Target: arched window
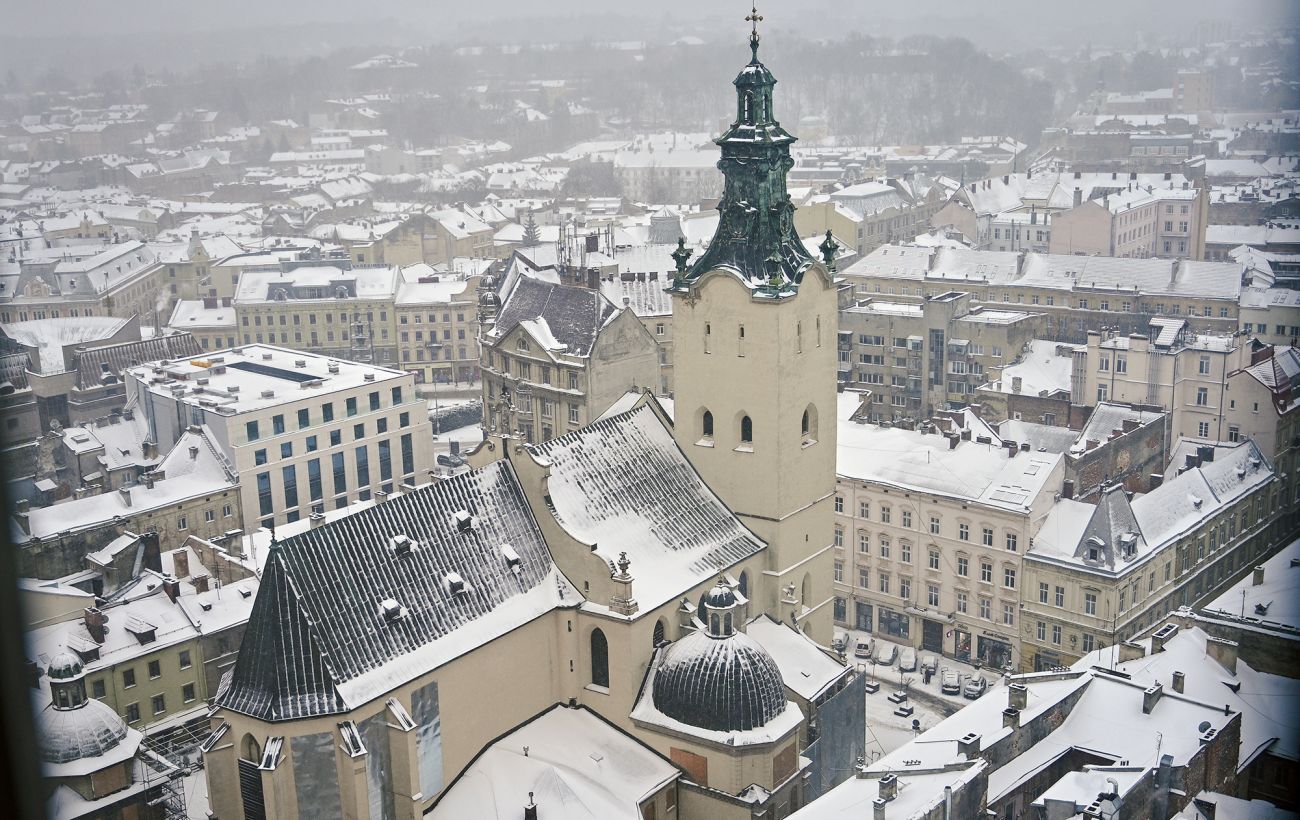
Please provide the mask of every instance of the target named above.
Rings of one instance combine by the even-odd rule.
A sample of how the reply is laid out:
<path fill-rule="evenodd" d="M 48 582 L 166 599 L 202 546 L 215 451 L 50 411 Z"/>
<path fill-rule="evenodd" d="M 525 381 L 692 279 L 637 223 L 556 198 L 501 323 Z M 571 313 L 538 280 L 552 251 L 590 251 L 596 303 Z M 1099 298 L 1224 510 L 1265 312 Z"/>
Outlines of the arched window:
<path fill-rule="evenodd" d="M 710 629 L 712 634 L 721 634 L 719 630 L 720 624 L 718 613 L 710 613 Z"/>
<path fill-rule="evenodd" d="M 712 438 L 714 435 L 714 421 L 711 411 L 705 410 L 702 415 L 702 436 L 705 438 Z"/>
<path fill-rule="evenodd" d="M 740 444 L 752 444 L 753 438 L 752 420 L 748 415 L 744 415 L 741 420 Z"/>
<path fill-rule="evenodd" d="M 666 641 L 666 628 L 664 620 L 660 619 L 656 623 L 653 630 L 652 641 L 652 648 L 660 645 Z"/>
<path fill-rule="evenodd" d="M 592 631 L 590 640 L 591 676 L 591 684 L 608 688 L 609 684 L 608 653 L 607 639 L 598 627 Z"/>
<path fill-rule="evenodd" d="M 816 439 L 818 431 L 817 416 L 817 410 L 815 405 L 810 404 L 805 410 L 802 417 L 801 426 L 801 431 L 804 442 L 806 443 Z"/>
<path fill-rule="evenodd" d="M 242 742 L 242 759 L 250 761 L 260 762 L 261 758 L 260 746 L 254 737 L 250 734 L 246 734 Z"/>
<path fill-rule="evenodd" d="M 742 571 L 738 580 L 738 590 L 743 597 L 748 598 L 749 593 L 748 584 L 748 575 L 747 571 Z"/>
<path fill-rule="evenodd" d="M 805 410 L 802 416 L 801 431 L 804 437 L 808 437 L 810 433 L 810 422 L 808 410 Z"/>
<path fill-rule="evenodd" d="M 811 579 L 811 575 L 806 573 L 802 581 L 801 588 L 801 602 L 804 606 L 808 606 L 812 598 Z"/>
<path fill-rule="evenodd" d="M 722 634 L 731 636 L 733 628 L 732 617 L 732 612 L 726 612 L 724 619 L 724 630 Z"/>

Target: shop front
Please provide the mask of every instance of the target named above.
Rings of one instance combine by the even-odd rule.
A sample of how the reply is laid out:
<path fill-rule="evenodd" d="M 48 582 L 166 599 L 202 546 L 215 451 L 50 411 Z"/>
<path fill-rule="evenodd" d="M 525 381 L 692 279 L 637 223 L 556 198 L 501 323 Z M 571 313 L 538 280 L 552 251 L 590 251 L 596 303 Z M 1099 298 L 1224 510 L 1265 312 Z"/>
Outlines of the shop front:
<path fill-rule="evenodd" d="M 977 655 L 983 666 L 999 669 L 1012 664 L 1012 653 L 1010 645 L 1002 635 L 986 634 L 977 636 Z"/>

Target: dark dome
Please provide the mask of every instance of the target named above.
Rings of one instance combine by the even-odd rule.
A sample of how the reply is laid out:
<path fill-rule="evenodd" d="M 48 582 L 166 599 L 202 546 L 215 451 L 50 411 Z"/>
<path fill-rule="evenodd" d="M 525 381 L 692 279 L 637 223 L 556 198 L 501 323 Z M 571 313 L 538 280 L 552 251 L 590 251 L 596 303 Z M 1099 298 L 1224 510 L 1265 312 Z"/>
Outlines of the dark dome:
<path fill-rule="evenodd" d="M 698 728 L 719 731 L 744 731 L 765 725 L 784 711 L 787 702 L 780 672 L 774 660 L 757 642 L 743 633 L 737 632 L 724 639 L 714 639 L 700 630 L 677 641 L 668 648 L 654 678 L 652 695 L 655 707 L 668 717 Z"/>
<path fill-rule="evenodd" d="M 720 582 L 707 593 L 705 600 L 706 607 L 710 609 L 726 609 L 734 607 L 737 602 L 734 593 L 730 587 L 724 583 Z"/>
<path fill-rule="evenodd" d="M 46 670 L 49 678 L 53 680 L 70 680 L 82 674 L 83 666 L 79 658 L 75 655 L 66 651 L 58 654 L 50 661 Z"/>

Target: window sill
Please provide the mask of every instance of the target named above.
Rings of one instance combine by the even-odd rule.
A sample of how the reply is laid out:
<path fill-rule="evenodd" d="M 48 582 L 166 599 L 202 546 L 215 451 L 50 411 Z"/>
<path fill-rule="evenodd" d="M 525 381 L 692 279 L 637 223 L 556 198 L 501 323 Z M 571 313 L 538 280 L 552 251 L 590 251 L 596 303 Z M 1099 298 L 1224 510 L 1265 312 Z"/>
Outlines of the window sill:
<path fill-rule="evenodd" d="M 734 451 L 736 452 L 753 453 L 754 451 L 752 445 L 742 445 L 735 448 Z"/>
<path fill-rule="evenodd" d="M 806 449 L 818 443 L 816 439 L 805 439 L 802 443 L 802 448 Z"/>
<path fill-rule="evenodd" d="M 588 684 L 583 688 L 588 691 L 608 696 L 611 693 L 608 687 L 601 686 L 594 684 Z"/>
<path fill-rule="evenodd" d="M 716 445 L 713 440 L 708 438 L 702 438 L 696 442 L 696 446 L 712 448 Z"/>

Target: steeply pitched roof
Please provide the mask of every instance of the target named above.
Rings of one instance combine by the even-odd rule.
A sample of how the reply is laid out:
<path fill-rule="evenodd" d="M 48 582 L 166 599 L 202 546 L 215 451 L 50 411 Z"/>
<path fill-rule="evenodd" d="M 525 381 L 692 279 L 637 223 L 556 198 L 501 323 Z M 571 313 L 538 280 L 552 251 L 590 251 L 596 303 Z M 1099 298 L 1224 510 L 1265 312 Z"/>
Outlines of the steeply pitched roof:
<path fill-rule="evenodd" d="M 502 338 L 520 324 L 532 320 L 542 320 L 555 341 L 564 346 L 565 352 L 578 356 L 587 356 L 594 345 L 598 332 L 616 312 L 616 308 L 598 292 L 585 288 L 542 281 L 528 276 L 519 276 L 505 298 L 492 335 Z"/>
<path fill-rule="evenodd" d="M 202 355 L 203 349 L 188 331 L 136 341 L 99 347 L 77 352 L 77 386 L 82 389 L 100 386 L 103 375 L 110 374 L 120 379 L 123 372 L 129 367 L 146 362 L 194 357 Z"/>
<path fill-rule="evenodd" d="M 604 560 L 614 562 L 624 550 L 631 561 L 632 591 L 642 609 L 648 611 L 764 548 L 764 542 L 747 530 L 703 482 L 650 406 L 644 405 L 542 444 L 537 451 L 552 463 L 548 487 L 557 519 L 574 538 L 595 545 L 595 551 Z"/>
<path fill-rule="evenodd" d="M 267 567 L 239 657 L 218 705 L 265 720 L 281 720 L 336 713 L 358 706 L 561 605 L 577 604 L 581 599 L 555 567 L 508 461 L 500 462 L 403 495 L 347 517 L 313 528 L 280 542 Z M 410 554 L 399 555 L 392 539 L 400 534 L 410 539 Z M 400 616 L 389 620 L 382 609 L 386 599 L 400 606 Z M 462 512 L 470 518 L 463 531 L 455 518 Z"/>

